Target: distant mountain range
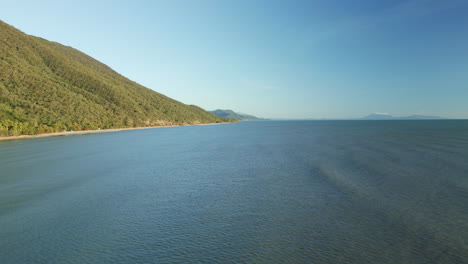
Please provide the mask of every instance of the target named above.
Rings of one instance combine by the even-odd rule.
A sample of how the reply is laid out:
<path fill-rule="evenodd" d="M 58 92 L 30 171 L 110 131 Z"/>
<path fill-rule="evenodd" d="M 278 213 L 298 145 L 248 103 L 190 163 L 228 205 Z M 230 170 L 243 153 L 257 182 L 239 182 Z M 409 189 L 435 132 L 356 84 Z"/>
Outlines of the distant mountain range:
<path fill-rule="evenodd" d="M 237 120 L 241 121 L 256 120 L 265 120 L 265 119 L 242 113 L 235 112 L 232 110 L 226 110 L 216 109 L 218 110 L 210 111 L 209 112 L 214 114 L 220 117 L 225 118 Z"/>
<path fill-rule="evenodd" d="M 416 115 L 405 116 L 401 117 L 396 117 L 391 115 L 387 113 L 374 113 L 364 117 L 363 118 L 363 119 L 372 120 L 411 120 L 430 119 L 445 119 L 445 118 L 437 116 Z"/>

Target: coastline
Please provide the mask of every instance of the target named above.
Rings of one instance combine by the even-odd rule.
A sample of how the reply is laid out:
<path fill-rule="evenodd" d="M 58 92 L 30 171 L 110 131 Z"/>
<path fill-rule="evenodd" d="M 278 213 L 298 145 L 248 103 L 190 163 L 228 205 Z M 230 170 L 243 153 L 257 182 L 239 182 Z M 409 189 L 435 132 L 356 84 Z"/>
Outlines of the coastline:
<path fill-rule="evenodd" d="M 225 122 L 221 123 L 205 123 L 186 125 L 166 125 L 162 126 L 142 127 L 123 128 L 109 129 L 90 130 L 76 131 L 57 132 L 51 133 L 47 133 L 35 135 L 31 135 L 9 136 L 0 136 L 0 141 L 14 140 L 25 139 L 38 138 L 47 137 L 62 136 L 75 135 L 90 134 L 99 133 L 116 132 L 130 130 L 136 130 L 147 129 L 160 128 L 175 127 L 188 126 L 211 125 L 226 124 L 231 122 Z"/>

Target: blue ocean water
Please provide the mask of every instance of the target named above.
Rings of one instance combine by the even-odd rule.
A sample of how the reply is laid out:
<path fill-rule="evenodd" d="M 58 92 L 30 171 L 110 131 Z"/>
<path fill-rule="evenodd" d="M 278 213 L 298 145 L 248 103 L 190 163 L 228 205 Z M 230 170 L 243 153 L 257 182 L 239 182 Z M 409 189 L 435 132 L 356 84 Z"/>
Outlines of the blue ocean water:
<path fill-rule="evenodd" d="M 0 264 L 16 263 L 468 263 L 468 121 L 454 120 L 425 121 L 265 121 L 220 125 L 163 128 L 0 142 Z"/>

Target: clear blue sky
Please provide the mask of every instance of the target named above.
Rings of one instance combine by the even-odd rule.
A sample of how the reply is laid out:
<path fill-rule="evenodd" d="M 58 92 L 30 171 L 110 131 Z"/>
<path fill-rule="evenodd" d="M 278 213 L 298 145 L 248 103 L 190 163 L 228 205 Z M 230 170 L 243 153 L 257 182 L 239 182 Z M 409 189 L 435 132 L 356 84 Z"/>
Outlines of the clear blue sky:
<path fill-rule="evenodd" d="M 0 19 L 29 34 L 38 36 L 79 49 L 106 64 L 125 76 L 145 86 L 185 103 L 198 105 L 208 110 L 228 109 L 271 118 L 340 118 L 359 117 L 375 112 L 386 112 L 397 116 L 415 114 L 438 115 L 455 118 L 468 118 L 468 0 L 417 0 L 397 1 L 356 0 L 352 1 L 334 0 L 275 1 L 235 0 L 100 1 L 96 0 L 66 1 L 28 1 L 16 0 L 1 2 Z"/>

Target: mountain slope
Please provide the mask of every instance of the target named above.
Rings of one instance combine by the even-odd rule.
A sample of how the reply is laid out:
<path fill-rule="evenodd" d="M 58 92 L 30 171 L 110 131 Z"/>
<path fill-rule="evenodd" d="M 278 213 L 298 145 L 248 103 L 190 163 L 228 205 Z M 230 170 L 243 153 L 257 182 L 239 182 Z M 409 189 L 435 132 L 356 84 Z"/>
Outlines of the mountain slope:
<path fill-rule="evenodd" d="M 216 109 L 218 110 L 210 111 L 209 112 L 214 114 L 218 116 L 223 118 L 227 118 L 241 121 L 252 120 L 261 120 L 263 119 L 254 116 L 245 114 L 237 113 L 232 110 L 226 110 Z"/>
<path fill-rule="evenodd" d="M 190 124 L 224 122 L 228 120 L 209 113 L 198 107 L 184 104 L 142 86 L 120 75 L 107 66 L 79 51 L 54 42 L 27 35 L 0 20 L 0 135 L 34 134 L 67 130 L 80 130 L 146 126 Z"/>

